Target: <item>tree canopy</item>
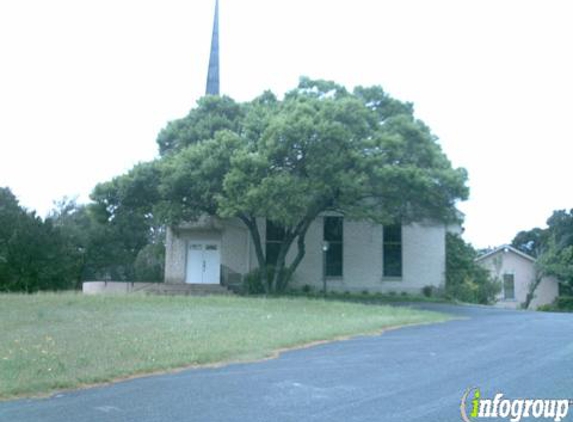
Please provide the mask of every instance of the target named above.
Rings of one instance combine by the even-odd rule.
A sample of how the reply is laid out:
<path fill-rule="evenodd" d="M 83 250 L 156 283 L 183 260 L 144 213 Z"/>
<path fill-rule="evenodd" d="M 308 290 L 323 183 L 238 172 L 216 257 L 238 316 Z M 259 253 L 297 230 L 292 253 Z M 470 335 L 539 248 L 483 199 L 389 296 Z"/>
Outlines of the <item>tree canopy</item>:
<path fill-rule="evenodd" d="M 570 292 L 573 288 L 573 210 L 558 210 L 553 212 L 552 216 L 547 221 L 547 228 L 543 229 L 539 228 L 535 228 L 528 231 L 519 232 L 513 240 L 512 245 L 524 252 L 538 258 L 538 268 L 542 275 L 555 276 Z"/>
<path fill-rule="evenodd" d="M 153 209 L 154 205 L 159 203 L 158 185 L 159 181 L 159 173 L 155 162 L 137 164 L 128 174 L 116 177 L 110 181 L 97 185 L 90 196 L 94 202 L 88 208 L 92 230 L 89 237 L 90 258 L 86 266 L 86 271 L 91 277 L 127 281 L 159 281 L 163 279 L 164 251 L 164 232 L 163 225 L 155 216 Z"/>
<path fill-rule="evenodd" d="M 573 211 L 560 210 L 554 212 L 547 222 L 548 226 L 547 231 L 544 252 L 540 260 L 540 264 L 545 274 L 554 276 L 567 286 L 569 291 L 573 291 Z"/>
<path fill-rule="evenodd" d="M 239 218 L 250 231 L 261 268 L 266 264 L 256 219 L 264 218 L 285 228 L 285 236 L 274 273 L 267 282 L 269 291 L 283 289 L 305 253 L 304 239 L 311 222 L 324 211 L 338 212 L 349 218 L 380 223 L 407 222 L 426 219 L 446 221 L 455 219 L 455 202 L 467 198 L 466 173 L 464 169 L 454 169 L 427 126 L 414 117 L 412 105 L 393 99 L 379 87 L 358 87 L 352 92 L 332 82 L 302 78 L 298 87 L 287 93 L 281 101 L 268 91 L 252 101 L 240 104 L 227 97 L 204 97 L 186 118 L 172 122 L 159 134 L 158 141 L 163 157 L 155 163 L 159 176 L 155 214 L 172 223 L 195 218 L 202 214 Z M 285 259 L 293 243 L 298 246 L 295 261 L 287 265 Z"/>
<path fill-rule="evenodd" d="M 29 212 L 20 206 L 14 194 L 7 188 L 0 188 L 0 291 L 17 291 L 34 292 L 40 290 L 57 290 L 75 288 L 79 278 L 79 251 L 71 246 L 65 234 L 58 225 L 48 218 L 45 222 L 33 212 Z"/>
<path fill-rule="evenodd" d="M 546 240 L 547 231 L 539 228 L 535 228 L 527 231 L 521 231 L 513 238 L 511 245 L 522 252 L 527 254 L 535 258 L 539 257 L 542 253 Z"/>
<path fill-rule="evenodd" d="M 21 207 L 15 195 L 7 188 L 0 188 L 0 291 L 16 291 L 33 292 L 41 290 L 81 289 L 81 282 L 86 280 L 151 281 L 161 281 L 163 277 L 164 257 L 164 230 L 156 225 L 144 207 L 137 208 L 142 197 L 150 197 L 140 184 L 128 182 L 129 178 L 123 176 L 119 179 L 99 185 L 93 195 L 97 202 L 84 206 L 66 198 L 56 203 L 54 208 L 47 217 L 43 219 Z M 146 175 L 145 171 L 136 171 L 137 176 Z"/>
<path fill-rule="evenodd" d="M 137 222 L 144 218 L 172 224 L 195 219 L 204 214 L 241 220 L 250 231 L 260 268 L 265 268 L 265 254 L 256 219 L 263 218 L 284 228 L 285 235 L 274 270 L 264 283 L 268 292 L 284 289 L 305 254 L 305 237 L 310 224 L 324 211 L 338 212 L 348 218 L 385 224 L 423 220 L 451 221 L 456 219 L 455 203 L 468 197 L 465 169 L 454 169 L 428 127 L 414 116 L 413 105 L 392 98 L 379 87 L 358 87 L 351 92 L 334 82 L 302 78 L 298 86 L 279 99 L 269 91 L 249 102 L 238 103 L 228 97 L 205 96 L 186 117 L 168 123 L 157 138 L 161 156 L 156 162 L 140 164 L 127 174 L 96 188 L 93 197 L 106 213 L 108 220 L 121 219 L 123 214 Z M 291 262 L 286 261 L 287 252 L 296 244 L 296 258 Z"/>

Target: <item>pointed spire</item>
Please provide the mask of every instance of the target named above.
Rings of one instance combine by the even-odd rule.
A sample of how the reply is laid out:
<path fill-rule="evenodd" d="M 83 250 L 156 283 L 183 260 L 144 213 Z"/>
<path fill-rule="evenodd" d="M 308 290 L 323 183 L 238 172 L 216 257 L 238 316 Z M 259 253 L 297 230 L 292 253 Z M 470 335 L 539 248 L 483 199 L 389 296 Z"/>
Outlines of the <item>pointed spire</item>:
<path fill-rule="evenodd" d="M 210 58 L 208 72 L 206 90 L 206 95 L 219 95 L 220 82 L 219 79 L 219 18 L 219 2 L 216 0 L 214 20 L 211 44 Z"/>

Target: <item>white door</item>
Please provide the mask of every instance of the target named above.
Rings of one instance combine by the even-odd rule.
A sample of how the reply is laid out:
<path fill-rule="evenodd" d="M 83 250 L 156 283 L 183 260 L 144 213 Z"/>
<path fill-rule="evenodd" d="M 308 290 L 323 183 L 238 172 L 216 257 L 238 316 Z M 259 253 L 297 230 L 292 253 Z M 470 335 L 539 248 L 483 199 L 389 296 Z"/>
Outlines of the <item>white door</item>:
<path fill-rule="evenodd" d="M 193 284 L 198 284 L 202 283 L 203 275 L 203 251 L 204 245 L 196 243 L 190 243 L 188 248 L 187 259 L 187 270 L 186 283 Z"/>
<path fill-rule="evenodd" d="M 198 243 L 194 242 L 189 244 L 187 258 L 187 272 L 186 283 L 193 284 L 220 284 L 220 248 L 218 243 L 214 242 Z"/>
<path fill-rule="evenodd" d="M 215 243 L 210 243 L 205 245 L 203 256 L 204 262 L 203 283 L 208 284 L 220 284 L 220 256 L 219 245 Z"/>

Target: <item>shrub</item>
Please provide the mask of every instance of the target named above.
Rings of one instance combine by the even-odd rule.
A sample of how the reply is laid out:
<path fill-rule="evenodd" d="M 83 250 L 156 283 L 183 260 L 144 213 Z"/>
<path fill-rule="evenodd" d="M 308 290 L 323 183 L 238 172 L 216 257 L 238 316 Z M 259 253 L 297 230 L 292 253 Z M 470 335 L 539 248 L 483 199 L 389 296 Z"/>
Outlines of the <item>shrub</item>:
<path fill-rule="evenodd" d="M 537 307 L 537 311 L 546 312 L 555 312 L 556 310 L 556 309 L 555 305 L 551 304 L 546 304 L 544 305 L 539 305 L 541 306 Z"/>
<path fill-rule="evenodd" d="M 551 312 L 573 312 L 573 296 L 559 296 L 553 303 L 549 304 L 542 305 L 536 308 L 538 311 Z"/>
<path fill-rule="evenodd" d="M 562 311 L 573 312 L 573 296 L 562 296 L 557 298 L 555 304 L 557 309 Z"/>
<path fill-rule="evenodd" d="M 429 285 L 422 287 L 422 293 L 425 297 L 429 298 L 433 296 L 434 291 L 434 287 Z"/>
<path fill-rule="evenodd" d="M 263 294 L 266 292 L 262 280 L 262 271 L 260 268 L 256 268 L 246 275 L 244 276 L 243 281 L 243 289 L 242 289 L 245 294 Z M 267 272 L 267 280 L 271 279 L 275 271 L 274 267 L 270 266 L 265 268 Z M 305 285 L 302 289 L 303 293 L 312 293 L 312 287 Z M 305 288 L 307 289 L 305 292 Z"/>
<path fill-rule="evenodd" d="M 479 266 L 475 261 L 477 254 L 473 247 L 465 242 L 461 237 L 448 233 L 446 239 L 446 295 L 463 302 L 486 304 L 493 303 L 497 294 L 501 291 L 501 284 L 492 278 L 487 270 Z"/>
<path fill-rule="evenodd" d="M 261 268 L 256 268 L 244 276 L 243 281 L 243 293 L 248 294 L 264 294 L 265 290 L 262 281 L 261 272 Z"/>

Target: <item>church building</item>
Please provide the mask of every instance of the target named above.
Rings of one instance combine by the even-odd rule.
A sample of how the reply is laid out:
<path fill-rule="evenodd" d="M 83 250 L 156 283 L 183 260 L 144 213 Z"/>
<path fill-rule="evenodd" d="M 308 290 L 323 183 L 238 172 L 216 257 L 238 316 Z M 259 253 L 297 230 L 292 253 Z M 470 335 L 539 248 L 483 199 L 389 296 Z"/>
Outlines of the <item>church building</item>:
<path fill-rule="evenodd" d="M 307 285 L 320 290 L 325 282 L 328 290 L 356 292 L 400 292 L 419 293 L 425 287 L 442 288 L 445 283 L 445 238 L 449 227 L 442 223 L 432 222 L 421 222 L 403 226 L 397 225 L 383 226 L 366 222 L 346 220 L 342 215 L 326 213 L 317 218 L 308 230 L 306 237 L 306 253 L 291 281 L 290 286 L 300 288 Z M 247 227 L 238 219 L 220 219 L 206 215 L 198 221 L 167 228 L 165 282 L 171 284 L 239 285 L 244 277 L 259 266 Z M 206 90 L 207 95 L 220 95 L 218 0 L 216 4 Z M 272 262 L 281 241 L 281 229 L 261 218 L 258 223 L 264 246 L 267 262 Z M 288 258 L 294 260 L 294 250 Z"/>

